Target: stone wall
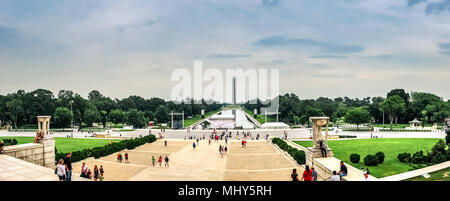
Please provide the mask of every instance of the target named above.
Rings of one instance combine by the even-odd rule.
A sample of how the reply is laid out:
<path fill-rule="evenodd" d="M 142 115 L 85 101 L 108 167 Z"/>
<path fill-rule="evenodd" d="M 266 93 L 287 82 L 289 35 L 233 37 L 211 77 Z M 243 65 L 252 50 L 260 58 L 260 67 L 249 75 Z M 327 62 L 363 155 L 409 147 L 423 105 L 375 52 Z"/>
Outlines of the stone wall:
<path fill-rule="evenodd" d="M 55 142 L 53 138 L 49 138 L 40 143 L 31 143 L 15 145 L 5 147 L 5 154 L 12 157 L 42 166 L 50 168 L 55 168 L 55 155 L 54 151 L 55 147 Z"/>

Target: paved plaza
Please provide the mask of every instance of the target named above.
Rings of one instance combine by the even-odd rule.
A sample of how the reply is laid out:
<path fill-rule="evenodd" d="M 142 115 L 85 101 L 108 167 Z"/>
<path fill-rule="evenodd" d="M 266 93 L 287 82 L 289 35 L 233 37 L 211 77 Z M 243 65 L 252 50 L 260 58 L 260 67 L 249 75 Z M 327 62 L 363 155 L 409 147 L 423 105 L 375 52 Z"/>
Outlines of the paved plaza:
<path fill-rule="evenodd" d="M 225 140 L 217 142 L 211 140 L 211 145 L 208 145 L 208 140 L 201 140 L 195 150 L 192 146 L 192 140 L 180 140 L 168 139 L 168 146 L 164 147 L 164 138 L 153 143 L 143 145 L 133 150 L 121 150 L 122 156 L 126 151 L 129 155 L 129 163 L 117 163 L 116 159 L 117 153 L 112 154 L 102 158 L 85 160 L 87 166 L 92 170 L 95 165 L 102 165 L 105 171 L 105 181 L 122 181 L 126 180 L 133 181 L 289 181 L 292 169 L 297 168 L 301 173 L 304 169 L 278 150 L 271 143 L 262 140 L 256 141 L 249 140 L 246 148 L 242 148 L 240 142 L 233 140 L 228 141 L 228 153 L 222 157 L 219 153 L 219 145 L 225 146 Z M 169 158 L 169 167 L 164 167 L 164 161 L 160 167 L 157 162 L 154 168 L 151 159 L 153 155 L 157 160 L 161 155 L 163 158 L 167 155 Z M 80 174 L 82 161 L 73 164 L 74 170 L 74 174 Z"/>

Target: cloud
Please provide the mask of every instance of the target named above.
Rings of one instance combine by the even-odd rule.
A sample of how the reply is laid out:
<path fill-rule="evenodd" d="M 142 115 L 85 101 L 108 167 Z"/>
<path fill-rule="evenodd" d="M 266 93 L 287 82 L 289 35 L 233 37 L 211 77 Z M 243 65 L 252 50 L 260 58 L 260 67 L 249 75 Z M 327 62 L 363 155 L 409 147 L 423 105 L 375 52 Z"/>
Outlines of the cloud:
<path fill-rule="evenodd" d="M 128 25 L 120 26 L 116 29 L 121 32 L 126 30 L 127 29 L 134 29 L 142 27 L 150 26 L 155 25 L 158 21 L 153 19 L 149 19 L 141 23 Z"/>
<path fill-rule="evenodd" d="M 347 58 L 347 56 L 337 55 L 323 54 L 325 55 L 315 55 L 308 57 L 311 58 L 317 58 L 332 59 L 343 59 Z"/>
<path fill-rule="evenodd" d="M 400 55 L 390 54 L 381 54 L 383 55 L 367 56 L 361 58 L 367 59 L 382 60 L 392 60 L 400 57 L 398 56 Z"/>
<path fill-rule="evenodd" d="M 278 5 L 281 0 L 262 0 L 262 4 L 265 6 L 270 7 Z"/>
<path fill-rule="evenodd" d="M 270 37 L 263 38 L 253 43 L 254 45 L 270 47 L 278 46 L 303 47 L 316 47 L 322 49 L 322 52 L 327 53 L 342 53 L 344 54 L 349 53 L 353 53 L 362 52 L 364 49 L 364 47 L 353 45 L 343 45 L 326 42 L 323 42 L 310 39 L 295 38 L 291 38 L 284 36 L 274 36 Z"/>
<path fill-rule="evenodd" d="M 426 2 L 428 0 L 407 0 L 408 5 L 409 7 L 413 6 L 417 4 L 419 4 L 423 2 Z"/>
<path fill-rule="evenodd" d="M 450 56 L 450 43 L 440 43 L 439 46 L 440 51 L 439 49 L 439 51 L 440 53 L 445 55 Z"/>
<path fill-rule="evenodd" d="M 450 0 L 442 0 L 444 1 L 436 2 L 432 2 L 428 3 L 428 4 L 425 11 L 428 14 L 438 14 L 444 11 L 450 11 Z"/>
<path fill-rule="evenodd" d="M 206 57 L 217 59 L 227 59 L 238 58 L 242 58 L 251 57 L 251 55 L 247 54 L 217 54 L 213 55 L 210 55 Z"/>
<path fill-rule="evenodd" d="M 340 74 L 333 74 L 329 73 L 326 73 L 322 74 L 315 74 L 311 76 L 320 78 L 335 79 L 355 79 L 355 77 L 356 77 L 354 73 Z"/>

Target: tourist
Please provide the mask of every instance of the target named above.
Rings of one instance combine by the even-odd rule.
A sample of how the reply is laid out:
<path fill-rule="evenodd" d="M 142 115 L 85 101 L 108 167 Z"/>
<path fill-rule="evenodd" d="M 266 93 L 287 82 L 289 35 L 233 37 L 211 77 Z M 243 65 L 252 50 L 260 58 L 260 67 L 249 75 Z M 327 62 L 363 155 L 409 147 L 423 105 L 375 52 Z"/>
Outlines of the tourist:
<path fill-rule="evenodd" d="M 167 155 L 165 158 L 165 167 L 169 167 L 169 159 Z"/>
<path fill-rule="evenodd" d="M 125 156 L 125 162 L 128 163 L 129 163 L 128 158 L 128 153 L 126 152 L 124 156 Z"/>
<path fill-rule="evenodd" d="M 156 160 L 154 156 L 152 156 L 152 165 L 155 166 L 155 162 Z"/>
<path fill-rule="evenodd" d="M 219 151 L 221 155 L 222 158 L 223 156 L 223 148 L 220 144 L 219 149 Z"/>
<path fill-rule="evenodd" d="M 99 181 L 103 181 L 104 179 L 103 173 L 100 173 Z"/>
<path fill-rule="evenodd" d="M 367 175 L 368 174 L 370 174 L 370 172 L 368 168 L 366 168 Z"/>
<path fill-rule="evenodd" d="M 100 167 L 100 176 L 103 176 L 104 172 L 104 170 L 101 164 Z"/>
<path fill-rule="evenodd" d="M 314 167 L 311 167 L 312 175 L 311 173 L 312 177 L 312 181 L 317 181 L 317 172 L 316 172 Z"/>
<path fill-rule="evenodd" d="M 164 144 L 165 142 L 165 147 L 167 147 L 167 140 L 165 140 L 165 141 Z"/>
<path fill-rule="evenodd" d="M 338 173 L 335 171 L 333 171 L 333 176 L 331 176 L 330 181 L 341 181 L 340 176 L 336 174 Z"/>
<path fill-rule="evenodd" d="M 363 176 L 362 181 L 370 181 L 369 178 L 369 173 L 367 172 L 362 173 L 364 174 L 364 178 Z"/>
<path fill-rule="evenodd" d="M 99 171 L 97 165 L 94 165 L 94 181 L 97 181 L 99 177 Z"/>
<path fill-rule="evenodd" d="M 324 145 L 322 140 L 320 140 L 319 145 L 320 145 L 320 149 L 323 157 L 327 157 L 327 151 Z"/>
<path fill-rule="evenodd" d="M 86 177 L 87 172 L 88 168 L 86 164 L 84 163 L 86 162 L 83 162 L 81 168 L 81 173 L 80 177 Z"/>
<path fill-rule="evenodd" d="M 227 147 L 225 145 L 224 151 L 226 155 L 227 153 Z"/>
<path fill-rule="evenodd" d="M 297 170 L 294 168 L 292 174 L 291 173 L 291 178 L 293 182 L 296 182 L 300 181 L 298 178 Z"/>
<path fill-rule="evenodd" d="M 341 178 L 347 175 L 347 168 L 344 164 L 342 160 L 340 163 L 340 170 L 339 174 Z"/>
<path fill-rule="evenodd" d="M 196 146 L 195 142 L 193 142 L 193 148 L 195 151 Z"/>
<path fill-rule="evenodd" d="M 117 153 L 117 161 L 119 164 L 120 160 L 120 153 Z"/>
<path fill-rule="evenodd" d="M 4 153 L 4 149 L 5 145 L 1 139 L 0 141 L 0 154 Z"/>
<path fill-rule="evenodd" d="M 244 140 L 242 140 L 242 148 L 244 148 Z"/>
<path fill-rule="evenodd" d="M 309 167 L 310 166 L 306 165 L 305 170 L 302 176 L 301 180 L 306 181 L 312 181 L 312 177 L 310 176 L 312 176 L 312 172 Z"/>
<path fill-rule="evenodd" d="M 71 181 L 72 172 L 71 155 L 72 155 L 71 153 L 67 153 L 67 157 L 64 160 L 64 162 L 66 170 L 66 175 L 65 180 L 67 181 Z"/>
<path fill-rule="evenodd" d="M 65 181 L 66 170 L 64 164 L 64 160 L 60 159 L 58 162 L 56 169 L 57 170 L 56 172 L 59 178 L 59 181 Z"/>
<path fill-rule="evenodd" d="M 92 174 L 90 169 L 88 169 L 87 176 L 88 179 L 92 179 Z"/>
<path fill-rule="evenodd" d="M 158 160 L 159 164 L 160 168 L 162 164 L 162 156 L 160 156 Z"/>
<path fill-rule="evenodd" d="M 211 137 L 208 141 L 208 144 L 211 145 Z"/>

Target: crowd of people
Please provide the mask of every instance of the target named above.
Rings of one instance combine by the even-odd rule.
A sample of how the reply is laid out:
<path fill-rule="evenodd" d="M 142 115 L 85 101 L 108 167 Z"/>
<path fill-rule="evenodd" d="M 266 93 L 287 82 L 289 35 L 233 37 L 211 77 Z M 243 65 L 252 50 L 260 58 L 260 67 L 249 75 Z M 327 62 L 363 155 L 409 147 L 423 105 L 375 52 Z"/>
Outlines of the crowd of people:
<path fill-rule="evenodd" d="M 297 169 L 293 169 L 293 173 L 292 171 L 291 176 L 292 181 L 296 182 L 297 181 L 317 181 L 318 177 L 317 173 L 313 167 L 310 168 L 307 164 L 301 178 L 299 180 L 299 176 L 297 172 Z M 343 177 L 347 176 L 348 172 L 347 168 L 342 160 L 341 162 L 340 160 L 340 170 L 338 171 L 333 171 L 333 175 L 329 178 L 329 181 L 343 181 Z M 363 175 L 362 181 L 370 181 L 369 178 L 370 172 L 368 168 L 364 169 L 363 167 L 362 171 L 364 176 Z"/>

